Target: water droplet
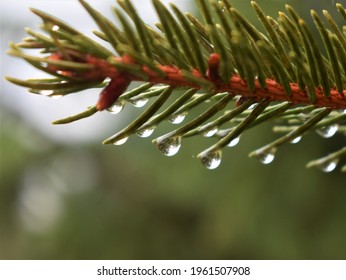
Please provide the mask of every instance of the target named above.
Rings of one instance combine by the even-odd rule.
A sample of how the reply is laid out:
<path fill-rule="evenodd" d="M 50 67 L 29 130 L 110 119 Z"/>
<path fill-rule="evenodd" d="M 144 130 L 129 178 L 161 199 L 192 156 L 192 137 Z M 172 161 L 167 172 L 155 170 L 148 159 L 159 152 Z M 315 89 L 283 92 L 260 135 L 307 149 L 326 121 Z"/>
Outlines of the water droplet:
<path fill-rule="evenodd" d="M 130 99 L 130 101 L 135 107 L 139 108 L 145 106 L 147 104 L 148 100 L 147 98 L 138 98 L 136 99 Z"/>
<path fill-rule="evenodd" d="M 335 134 L 338 130 L 338 126 L 339 125 L 335 124 L 333 125 L 332 125 L 325 127 L 320 128 L 316 130 L 318 134 L 325 138 L 329 138 L 335 135 Z"/>
<path fill-rule="evenodd" d="M 230 143 L 226 146 L 231 147 L 232 147 L 236 146 L 239 142 L 240 141 L 240 137 L 237 137 L 235 138 L 229 142 Z"/>
<path fill-rule="evenodd" d="M 212 151 L 204 152 L 197 156 L 200 158 L 200 159 L 203 165 L 208 169 L 215 169 L 220 165 L 222 156 L 222 151 L 220 150 L 214 150 L 216 151 Z"/>
<path fill-rule="evenodd" d="M 51 30 L 52 28 L 52 31 L 57 31 L 61 28 L 57 25 L 53 25 L 55 26 L 52 26 Z"/>
<path fill-rule="evenodd" d="M 300 142 L 300 141 L 302 138 L 302 136 L 299 136 L 290 141 L 291 144 L 295 144 L 299 142 Z"/>
<path fill-rule="evenodd" d="M 215 135 L 218 130 L 218 129 L 219 128 L 215 127 L 213 128 L 212 128 L 209 130 L 203 133 L 203 136 L 206 137 L 211 137 Z"/>
<path fill-rule="evenodd" d="M 51 97 L 53 99 L 59 99 L 63 97 L 63 95 L 52 95 L 48 96 Z"/>
<path fill-rule="evenodd" d="M 274 148 L 269 151 L 265 151 L 261 153 L 258 154 L 257 157 L 260 161 L 261 163 L 266 165 L 271 163 L 273 162 L 275 158 L 275 155 L 276 149 Z"/>
<path fill-rule="evenodd" d="M 163 136 L 156 139 L 157 147 L 158 145 L 159 150 L 167 156 L 172 156 L 178 153 L 179 150 L 181 146 L 181 137 L 179 136 L 171 137 L 167 137 Z"/>
<path fill-rule="evenodd" d="M 338 161 L 338 159 L 337 159 L 330 161 L 320 166 L 320 169 L 324 172 L 328 173 L 333 171 L 337 167 Z"/>
<path fill-rule="evenodd" d="M 186 114 L 185 112 L 184 114 L 180 114 L 171 116 L 168 120 L 172 123 L 175 124 L 179 124 L 184 121 Z"/>
<path fill-rule="evenodd" d="M 55 93 L 54 92 L 53 90 L 42 90 L 41 89 L 40 94 L 45 96 L 49 96 Z"/>
<path fill-rule="evenodd" d="M 128 137 L 123 137 L 125 138 L 122 138 L 112 144 L 116 145 L 121 145 L 125 143 L 128 139 Z"/>
<path fill-rule="evenodd" d="M 107 109 L 111 114 L 117 114 L 122 111 L 122 110 L 124 107 L 125 103 L 121 101 L 116 101 L 112 106 Z"/>
<path fill-rule="evenodd" d="M 154 132 L 155 126 L 153 126 L 151 127 L 145 128 L 138 131 L 137 134 L 139 136 L 143 138 L 149 137 Z"/>

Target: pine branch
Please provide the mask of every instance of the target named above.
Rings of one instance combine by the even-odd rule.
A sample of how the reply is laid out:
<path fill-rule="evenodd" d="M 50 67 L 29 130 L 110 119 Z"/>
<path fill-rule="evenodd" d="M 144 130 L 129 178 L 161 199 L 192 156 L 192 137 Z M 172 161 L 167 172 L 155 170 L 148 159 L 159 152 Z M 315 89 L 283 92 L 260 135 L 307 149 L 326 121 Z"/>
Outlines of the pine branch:
<path fill-rule="evenodd" d="M 171 156 L 178 152 L 183 138 L 199 135 L 216 138 L 216 143 L 197 156 L 208 169 L 216 168 L 220 164 L 223 149 L 236 143 L 246 130 L 270 120 L 281 124 L 274 126 L 274 131 L 286 134 L 271 143 L 251 153 L 250 157 L 258 158 L 264 163 L 271 163 L 279 146 L 289 142 L 296 142 L 306 133 L 316 130 L 328 137 L 346 132 L 346 25 L 340 29 L 328 12 L 323 11 L 326 22 L 313 10 L 311 15 L 323 41 L 324 48 L 319 47 L 306 23 L 293 8 L 287 5 L 287 14 L 280 12 L 277 21 L 265 15 L 261 8 L 253 0 L 251 3 L 267 33 L 260 32 L 226 0 L 218 1 L 196 0 L 205 22 L 200 21 L 190 14 L 184 14 L 171 3 L 171 11 L 158 0 L 153 0 L 153 4 L 160 20 L 155 29 L 145 24 L 138 15 L 130 0 L 117 0 L 121 9 L 114 8 L 114 13 L 122 24 L 119 28 L 84 1 L 80 2 L 97 24 L 100 30 L 93 33 L 112 45 L 113 50 L 109 50 L 64 22 L 35 8 L 31 10 L 42 19 L 45 35 L 27 28 L 30 37 L 17 44 L 12 43 L 8 54 L 24 59 L 33 66 L 53 76 L 53 78 L 23 80 L 7 77 L 10 82 L 29 88 L 32 93 L 53 97 L 63 96 L 94 87 L 102 88 L 98 102 L 83 112 L 54 122 L 54 124 L 64 124 L 85 118 L 105 109 L 116 114 L 129 102 L 143 107 L 150 98 L 154 100 L 143 113 L 126 127 L 104 141 L 105 144 L 123 144 L 133 133 L 146 138 L 166 119 L 177 125 L 182 122 L 188 113 L 203 103 L 209 102 L 210 107 L 200 115 L 153 141 L 164 154 Z M 318 167 L 326 171 L 332 171 L 345 155 L 345 146 L 320 160 L 311 161 L 307 167 Z M 34 56 L 26 54 L 22 49 L 40 49 L 43 55 Z M 143 81 L 143 85 L 130 91 L 126 89 L 134 81 Z M 346 9 L 340 4 L 336 4 L 337 9 L 346 22 Z"/>

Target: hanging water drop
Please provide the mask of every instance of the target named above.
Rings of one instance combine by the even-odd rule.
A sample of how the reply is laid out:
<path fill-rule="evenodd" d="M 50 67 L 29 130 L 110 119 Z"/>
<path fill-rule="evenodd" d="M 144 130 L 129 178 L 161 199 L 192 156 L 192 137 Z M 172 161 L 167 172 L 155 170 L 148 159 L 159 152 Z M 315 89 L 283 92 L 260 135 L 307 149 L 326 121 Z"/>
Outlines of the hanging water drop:
<path fill-rule="evenodd" d="M 180 114 L 171 116 L 168 120 L 172 123 L 175 124 L 179 124 L 184 121 L 186 114 L 185 112 L 184 114 Z"/>
<path fill-rule="evenodd" d="M 59 99 L 63 97 L 63 95 L 52 95 L 48 96 L 51 97 L 53 99 Z"/>
<path fill-rule="evenodd" d="M 53 31 L 57 31 L 61 28 L 57 25 L 53 25 L 51 29 Z"/>
<path fill-rule="evenodd" d="M 168 137 L 163 136 L 156 139 L 156 143 L 158 148 L 164 155 L 168 156 L 172 156 L 178 153 L 179 150 L 181 146 L 181 138 L 180 136 Z"/>
<path fill-rule="evenodd" d="M 115 145 L 121 145 L 125 143 L 128 139 L 128 137 L 124 137 L 118 140 L 113 143 Z"/>
<path fill-rule="evenodd" d="M 268 151 L 264 151 L 258 154 L 257 157 L 260 161 L 261 163 L 266 165 L 271 163 L 273 162 L 275 158 L 275 155 L 276 149 L 274 148 Z"/>
<path fill-rule="evenodd" d="M 236 146 L 239 142 L 240 141 L 240 137 L 237 137 L 235 138 L 229 142 L 230 143 L 226 146 L 231 147 L 232 147 Z"/>
<path fill-rule="evenodd" d="M 220 150 L 214 150 L 210 151 L 204 152 L 197 156 L 200 158 L 200 159 L 203 165 L 208 169 L 215 169 L 220 165 L 222 156 L 222 151 Z"/>
<path fill-rule="evenodd" d="M 203 135 L 205 137 L 211 137 L 215 135 L 218 130 L 218 129 L 219 128 L 216 127 L 212 128 L 204 132 Z"/>
<path fill-rule="evenodd" d="M 300 141 L 302 138 L 302 136 L 299 136 L 290 141 L 291 144 L 295 144 L 299 142 L 300 142 Z"/>
<path fill-rule="evenodd" d="M 324 172 L 328 173 L 333 171 L 337 167 L 338 161 L 338 159 L 334 159 L 336 160 L 332 160 L 320 166 L 320 169 Z"/>
<path fill-rule="evenodd" d="M 50 96 L 55 93 L 54 92 L 53 90 L 41 90 L 39 93 L 42 95 L 50 97 L 48 96 Z"/>
<path fill-rule="evenodd" d="M 317 129 L 316 132 L 320 135 L 325 138 L 329 138 L 335 135 L 339 128 L 337 124 L 333 124 L 333 125 L 328 126 Z"/>
<path fill-rule="evenodd" d="M 138 98 L 136 99 L 130 99 L 130 101 L 135 107 L 139 108 L 145 106 L 147 104 L 148 100 L 147 98 Z"/>
<path fill-rule="evenodd" d="M 137 134 L 139 136 L 143 138 L 145 138 L 151 136 L 154 131 L 155 127 L 156 126 L 152 126 L 152 127 L 145 128 L 138 131 Z"/>
<path fill-rule="evenodd" d="M 107 109 L 111 114 L 117 114 L 122 111 L 122 110 L 124 107 L 125 103 L 121 101 L 116 101 L 112 106 Z"/>

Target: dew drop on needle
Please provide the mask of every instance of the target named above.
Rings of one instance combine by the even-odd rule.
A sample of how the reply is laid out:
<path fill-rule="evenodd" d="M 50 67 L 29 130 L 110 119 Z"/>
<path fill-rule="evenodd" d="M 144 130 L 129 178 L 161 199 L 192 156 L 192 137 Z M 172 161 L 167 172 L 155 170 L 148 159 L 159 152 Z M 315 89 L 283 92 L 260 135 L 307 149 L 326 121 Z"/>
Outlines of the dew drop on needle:
<path fill-rule="evenodd" d="M 125 138 L 122 138 L 118 140 L 113 143 L 115 145 L 123 145 L 125 142 L 126 144 L 126 142 L 128 139 L 128 137 L 123 137 Z"/>
<path fill-rule="evenodd" d="M 152 127 L 148 127 L 140 130 L 137 132 L 137 135 L 143 138 L 145 138 L 151 136 L 155 129 L 155 128 L 153 125 Z"/>
<path fill-rule="evenodd" d="M 124 107 L 125 103 L 124 105 L 124 102 L 120 101 L 118 101 L 114 103 L 111 107 L 107 109 L 111 114 L 117 114 L 121 112 Z"/>
<path fill-rule="evenodd" d="M 217 150 L 213 151 L 209 151 L 201 153 L 198 157 L 199 157 L 203 165 L 208 169 L 215 169 L 220 165 L 222 157 L 222 151 L 220 150 Z"/>
<path fill-rule="evenodd" d="M 163 136 L 156 139 L 156 143 L 158 148 L 164 155 L 168 156 L 172 156 L 177 154 L 181 146 L 181 138 L 180 136 L 168 137 Z"/>
<path fill-rule="evenodd" d="M 316 130 L 319 135 L 325 138 L 329 138 L 335 135 L 339 128 L 337 124 L 333 124 L 335 125 L 332 125 L 320 128 Z"/>
<path fill-rule="evenodd" d="M 183 122 L 185 118 L 186 114 L 177 114 L 179 115 L 174 115 L 168 118 L 170 119 L 168 119 L 171 123 L 175 124 L 179 124 Z"/>

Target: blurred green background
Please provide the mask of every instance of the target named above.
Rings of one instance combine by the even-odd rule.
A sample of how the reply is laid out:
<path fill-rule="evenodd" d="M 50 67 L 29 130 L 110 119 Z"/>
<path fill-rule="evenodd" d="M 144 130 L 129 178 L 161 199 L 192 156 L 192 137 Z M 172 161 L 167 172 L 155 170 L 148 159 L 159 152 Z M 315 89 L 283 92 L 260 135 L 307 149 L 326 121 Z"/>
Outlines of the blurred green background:
<path fill-rule="evenodd" d="M 299 144 L 281 147 L 273 164 L 265 166 L 247 156 L 250 151 L 259 147 L 276 137 L 266 125 L 247 132 L 236 147 L 224 150 L 222 166 L 211 171 L 204 168 L 194 156 L 209 145 L 210 141 L 201 137 L 184 140 L 180 153 L 170 158 L 163 156 L 149 140 L 133 137 L 123 146 L 103 146 L 100 141 L 110 135 L 140 112 L 129 105 L 121 115 L 109 116 L 105 119 L 95 115 L 96 123 L 86 119 L 72 126 L 77 134 L 82 126 L 89 131 L 90 136 L 71 141 L 62 127 L 52 127 L 61 134 L 57 138 L 36 125 L 37 117 L 33 117 L 35 112 L 43 110 L 38 100 L 47 98 L 28 95 L 25 91 L 1 81 L 0 177 L 0 259 L 346 259 L 346 192 L 345 175 L 338 171 L 327 174 L 313 169 L 306 169 L 305 164 L 310 160 L 324 155 L 345 143 L 345 137 L 340 135 L 328 140 L 321 138 L 315 133 L 307 134 Z M 267 13 L 276 17 L 277 11 L 284 9 L 284 3 L 289 3 L 307 17 L 310 9 L 335 11 L 332 1 L 263 1 L 258 2 Z M 7 22 L 8 1 L 1 4 L 2 20 L 2 57 L 5 57 L 7 37 L 13 40 L 24 37 L 23 26 L 15 21 Z M 230 1 L 255 23 L 256 19 L 248 1 Z M 24 109 L 30 107 L 33 113 L 15 106 L 22 99 L 5 98 L 20 90 L 19 97 L 26 95 L 36 102 L 22 104 Z M 60 100 L 51 100 L 46 101 L 57 108 L 59 117 L 65 116 Z M 46 113 L 38 118 L 48 124 L 56 117 L 53 113 Z M 190 4 L 187 8 L 192 13 L 194 9 L 192 1 L 175 1 L 177 5 Z M 20 68 L 23 63 L 12 58 L 6 59 Z M 11 72 L 2 64 L 2 76 Z M 74 112 L 82 111 L 84 107 L 78 106 L 73 108 Z M 39 1 L 32 1 L 31 6 L 39 7 Z M 80 7 L 82 19 L 87 17 Z M 67 22 L 75 20 L 65 16 Z M 55 4 L 63 6 L 67 1 Z M 134 1 L 138 8 L 140 1 Z M 97 93 L 92 93 L 95 101 Z"/>

